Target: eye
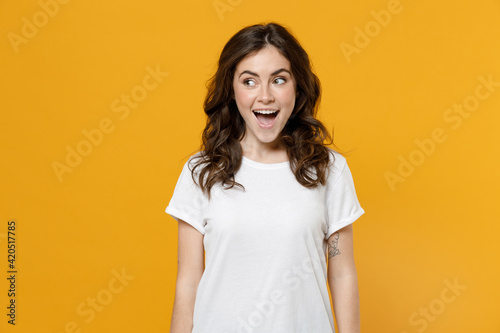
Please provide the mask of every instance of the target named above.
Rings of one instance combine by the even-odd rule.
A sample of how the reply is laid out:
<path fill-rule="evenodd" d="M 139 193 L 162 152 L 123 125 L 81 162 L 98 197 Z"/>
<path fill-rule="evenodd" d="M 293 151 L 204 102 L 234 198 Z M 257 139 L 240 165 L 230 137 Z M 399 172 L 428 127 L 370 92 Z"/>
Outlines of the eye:
<path fill-rule="evenodd" d="M 255 86 L 255 81 L 251 79 L 245 79 L 243 82 L 244 85 L 247 86 L 251 87 Z"/>
<path fill-rule="evenodd" d="M 279 85 L 284 84 L 286 81 L 286 79 L 281 77 L 277 77 L 279 78 L 275 78 L 273 82 Z"/>

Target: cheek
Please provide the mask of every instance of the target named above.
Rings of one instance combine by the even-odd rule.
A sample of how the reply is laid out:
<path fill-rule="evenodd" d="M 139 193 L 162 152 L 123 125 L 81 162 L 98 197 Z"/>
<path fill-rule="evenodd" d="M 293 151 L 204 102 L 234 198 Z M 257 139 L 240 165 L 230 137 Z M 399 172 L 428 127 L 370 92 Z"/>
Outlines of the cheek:
<path fill-rule="evenodd" d="M 289 107 L 293 108 L 295 104 L 296 95 L 295 90 L 289 89 L 291 90 L 283 91 L 283 92 L 281 96 L 281 100 L 283 104 Z"/>
<path fill-rule="evenodd" d="M 234 91 L 234 97 L 237 104 L 241 104 L 241 103 L 244 99 L 244 95 L 242 91 L 236 88 L 232 91 Z"/>
<path fill-rule="evenodd" d="M 251 106 L 253 102 L 254 98 L 251 92 L 247 92 L 249 91 L 235 89 L 234 92 L 235 100 L 237 105 L 239 109 L 243 108 L 244 109 L 251 107 Z M 242 111 L 244 110 L 239 110 Z"/>
<path fill-rule="evenodd" d="M 236 106 L 241 117 L 245 120 L 245 124 L 248 120 L 249 115 L 247 110 L 250 108 L 250 104 L 249 100 L 248 95 L 247 93 L 241 90 L 235 89 L 234 91 L 234 95 Z"/>

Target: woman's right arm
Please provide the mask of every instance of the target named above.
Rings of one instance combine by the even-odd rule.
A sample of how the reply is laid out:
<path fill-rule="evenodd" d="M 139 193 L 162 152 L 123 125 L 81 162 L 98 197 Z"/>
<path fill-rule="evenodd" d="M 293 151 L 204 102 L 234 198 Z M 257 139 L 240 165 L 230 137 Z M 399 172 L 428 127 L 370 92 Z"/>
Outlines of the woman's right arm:
<path fill-rule="evenodd" d="M 175 296 L 170 331 L 170 333 L 191 333 L 193 325 L 193 316 L 195 299 L 198 285 L 204 270 L 204 262 L 203 235 L 197 230 L 184 221 L 179 219 L 178 228 L 178 267 Z"/>

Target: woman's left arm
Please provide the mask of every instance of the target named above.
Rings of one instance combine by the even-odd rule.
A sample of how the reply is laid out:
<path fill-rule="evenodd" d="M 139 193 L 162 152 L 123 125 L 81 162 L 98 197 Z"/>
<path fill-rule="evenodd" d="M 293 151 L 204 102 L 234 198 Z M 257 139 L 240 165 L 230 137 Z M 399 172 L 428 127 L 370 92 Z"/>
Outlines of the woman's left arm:
<path fill-rule="evenodd" d="M 352 223 L 331 235 L 328 240 L 328 281 L 332 297 L 334 311 L 339 333 L 360 333 L 360 321 L 359 298 L 357 276 L 353 252 L 353 232 Z"/>

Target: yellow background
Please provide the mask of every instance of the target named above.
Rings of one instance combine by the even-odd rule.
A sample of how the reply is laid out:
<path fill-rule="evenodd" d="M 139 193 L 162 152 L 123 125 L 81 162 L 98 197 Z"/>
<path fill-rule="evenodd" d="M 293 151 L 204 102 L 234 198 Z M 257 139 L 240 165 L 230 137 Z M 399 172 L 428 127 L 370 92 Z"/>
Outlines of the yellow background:
<path fill-rule="evenodd" d="M 348 159 L 360 201 L 366 212 L 355 224 L 355 250 L 361 302 L 362 332 L 482 332 L 500 332 L 498 317 L 499 191 L 498 162 L 500 89 L 497 85 L 455 129 L 445 118 L 453 104 L 473 101 L 481 76 L 500 83 L 500 2 L 401 0 L 399 5 L 393 1 L 298 1 L 230 0 L 211 1 L 116 1 L 72 0 L 55 8 L 52 0 L 0 1 L 0 93 L 2 104 L 0 125 L 1 155 L 0 239 L 2 276 L 0 286 L 1 332 L 168 332 L 176 278 L 177 222 L 164 213 L 185 159 L 197 149 L 205 120 L 202 108 L 206 80 L 213 74 L 218 56 L 225 42 L 244 25 L 272 20 L 289 26 L 309 53 L 324 90 L 319 118 L 330 128 L 335 127 L 335 141 L 342 149 L 351 151 Z M 7 324 L 7 223 L 10 219 L 17 221 L 17 319 L 15 327 Z M 67 146 L 75 150 L 78 144 L 88 154 L 72 169 L 57 176 L 53 163 L 66 164 Z M 441 128 L 447 138 L 423 156 L 414 140 L 428 140 L 433 130 Z M 421 163 L 390 187 L 386 173 L 397 175 L 401 158 L 408 160 L 411 155 Z M 103 120 L 112 127 L 95 146 L 85 147 L 83 131 L 97 129 Z M 148 94 L 129 111 L 114 112 L 123 94 Z M 356 35 L 370 28 L 369 44 L 363 46 L 346 58 L 341 45 L 356 46 Z M 387 25 L 376 23 L 373 12 L 395 8 Z M 141 88 L 149 69 L 164 72 L 158 81 L 146 79 L 150 90 Z M 89 305 L 96 297 L 106 304 L 96 311 Z M 129 279 L 122 283 L 113 275 L 124 270 Z M 454 294 L 447 284 L 456 282 L 463 288 Z M 37 21 L 36 33 L 24 25 Z M 428 317 L 418 313 L 431 307 Z M 52 15 L 40 13 L 44 5 Z"/>

